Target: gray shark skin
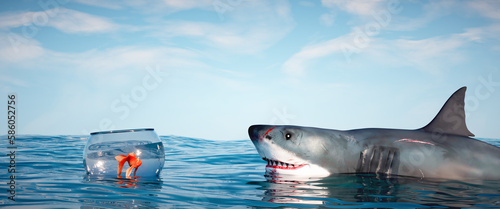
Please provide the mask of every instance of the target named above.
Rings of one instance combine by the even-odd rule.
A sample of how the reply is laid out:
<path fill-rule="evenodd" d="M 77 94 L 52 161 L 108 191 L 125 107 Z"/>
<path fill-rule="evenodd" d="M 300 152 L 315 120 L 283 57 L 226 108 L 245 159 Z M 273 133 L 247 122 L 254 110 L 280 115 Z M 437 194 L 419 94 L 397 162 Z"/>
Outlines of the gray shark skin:
<path fill-rule="evenodd" d="M 371 173 L 387 175 L 400 175 L 424 178 L 469 179 L 500 179 L 500 148 L 472 138 L 473 134 L 467 129 L 465 121 L 464 102 L 466 87 L 462 87 L 450 97 L 434 119 L 427 125 L 422 128 L 414 130 L 372 128 L 351 130 L 346 131 L 296 126 L 253 125 L 248 129 L 249 135 L 259 154 L 267 162 L 266 171 L 272 174 L 283 174 L 300 175 L 306 177 L 321 177 L 341 173 Z"/>

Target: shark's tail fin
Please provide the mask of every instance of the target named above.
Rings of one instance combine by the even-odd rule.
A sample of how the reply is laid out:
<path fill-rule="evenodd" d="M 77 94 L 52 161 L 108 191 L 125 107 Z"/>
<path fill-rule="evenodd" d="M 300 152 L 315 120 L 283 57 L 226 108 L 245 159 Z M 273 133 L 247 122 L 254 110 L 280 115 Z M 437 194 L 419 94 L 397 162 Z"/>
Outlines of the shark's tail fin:
<path fill-rule="evenodd" d="M 464 136 L 468 137 L 471 136 L 475 136 L 468 129 L 466 125 L 465 119 L 464 102 L 466 87 L 464 86 L 451 95 L 439 112 L 431 122 L 427 125 L 420 129 L 428 132 L 432 132 L 442 134 L 450 134 Z"/>

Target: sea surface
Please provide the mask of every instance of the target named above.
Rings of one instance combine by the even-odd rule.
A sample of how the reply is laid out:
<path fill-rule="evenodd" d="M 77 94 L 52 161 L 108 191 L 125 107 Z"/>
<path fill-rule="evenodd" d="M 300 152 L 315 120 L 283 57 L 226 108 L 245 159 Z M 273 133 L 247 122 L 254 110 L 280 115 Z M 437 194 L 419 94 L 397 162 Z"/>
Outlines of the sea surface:
<path fill-rule="evenodd" d="M 338 175 L 320 179 L 283 181 L 277 184 L 266 180 L 265 173 L 266 162 L 261 159 L 250 140 L 228 141 L 214 141 L 173 136 L 160 136 L 165 148 L 165 164 L 160 176 L 151 178 L 121 179 L 111 177 L 101 178 L 89 178 L 84 171 L 82 156 L 87 136 L 19 136 L 16 141 L 15 160 L 15 201 L 9 200 L 10 174 L 7 169 L 10 164 L 7 136 L 1 136 L 0 147 L 1 158 L 0 165 L 0 208 L 7 208 L 319 208 L 487 208 L 500 208 L 500 181 L 464 181 L 399 177 L 388 177 L 372 175 Z M 480 139 L 495 145 L 500 147 L 500 139 Z"/>

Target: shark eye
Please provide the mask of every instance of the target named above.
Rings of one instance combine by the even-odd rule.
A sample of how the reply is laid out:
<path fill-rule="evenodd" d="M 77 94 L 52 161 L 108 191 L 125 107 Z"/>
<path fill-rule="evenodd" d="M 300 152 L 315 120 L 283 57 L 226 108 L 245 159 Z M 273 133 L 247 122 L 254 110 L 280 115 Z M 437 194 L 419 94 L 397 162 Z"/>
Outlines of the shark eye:
<path fill-rule="evenodd" d="M 288 140 L 290 140 L 292 138 L 292 134 L 290 133 L 286 133 L 285 135 L 285 139 Z"/>

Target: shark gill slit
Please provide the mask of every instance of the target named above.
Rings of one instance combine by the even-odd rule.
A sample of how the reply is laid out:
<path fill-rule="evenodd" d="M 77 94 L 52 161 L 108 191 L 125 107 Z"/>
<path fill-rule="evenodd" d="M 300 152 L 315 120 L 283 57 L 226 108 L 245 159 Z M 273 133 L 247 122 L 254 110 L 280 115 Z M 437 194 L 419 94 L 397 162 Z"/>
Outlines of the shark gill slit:
<path fill-rule="evenodd" d="M 399 150 L 395 148 L 389 147 L 378 146 L 375 146 L 364 149 L 360 154 L 360 157 L 357 164 L 356 172 L 365 173 L 388 174 L 386 175 L 398 174 L 393 172 L 398 171 L 399 163 Z"/>

